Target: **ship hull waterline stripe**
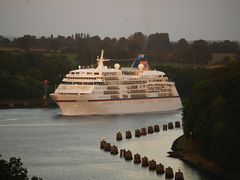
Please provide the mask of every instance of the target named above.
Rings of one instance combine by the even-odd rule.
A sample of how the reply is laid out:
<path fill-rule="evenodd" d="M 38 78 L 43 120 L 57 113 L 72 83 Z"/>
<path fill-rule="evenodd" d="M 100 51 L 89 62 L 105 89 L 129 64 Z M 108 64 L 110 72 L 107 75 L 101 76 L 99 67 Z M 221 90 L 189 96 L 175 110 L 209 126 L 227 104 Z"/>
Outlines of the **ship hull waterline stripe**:
<path fill-rule="evenodd" d="M 139 98 L 133 98 L 129 99 L 131 98 L 119 99 L 106 99 L 92 100 L 88 100 L 83 102 L 94 102 L 109 101 L 124 101 L 129 100 L 127 101 L 132 100 L 143 100 L 152 99 L 156 99 L 171 98 L 181 98 L 178 96 L 173 96 L 169 97 L 155 97 Z M 56 102 L 78 102 L 78 100 L 56 100 Z M 81 102 L 80 100 L 79 102 Z"/>

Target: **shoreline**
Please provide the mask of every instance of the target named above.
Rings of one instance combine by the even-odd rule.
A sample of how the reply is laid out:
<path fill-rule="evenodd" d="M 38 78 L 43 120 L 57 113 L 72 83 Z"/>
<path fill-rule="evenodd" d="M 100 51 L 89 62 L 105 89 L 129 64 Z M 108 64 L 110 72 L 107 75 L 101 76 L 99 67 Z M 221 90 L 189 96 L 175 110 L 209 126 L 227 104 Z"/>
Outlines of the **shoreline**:
<path fill-rule="evenodd" d="M 50 99 L 45 100 L 41 99 L 10 99 L 8 100 L 0 100 L 0 109 L 9 109 L 22 108 L 27 109 L 36 108 L 53 107 L 57 107 L 57 105 Z"/>
<path fill-rule="evenodd" d="M 175 140 L 172 145 L 172 150 L 173 151 L 169 152 L 168 151 L 169 157 L 176 158 L 181 160 L 185 163 L 198 169 L 208 174 L 214 178 L 225 180 L 240 179 L 240 177 L 236 174 L 232 172 L 230 172 L 226 170 L 222 167 L 215 163 L 214 161 L 208 160 L 202 156 L 197 152 L 196 147 L 197 145 L 192 142 L 191 143 L 191 139 L 188 140 L 182 135 Z"/>

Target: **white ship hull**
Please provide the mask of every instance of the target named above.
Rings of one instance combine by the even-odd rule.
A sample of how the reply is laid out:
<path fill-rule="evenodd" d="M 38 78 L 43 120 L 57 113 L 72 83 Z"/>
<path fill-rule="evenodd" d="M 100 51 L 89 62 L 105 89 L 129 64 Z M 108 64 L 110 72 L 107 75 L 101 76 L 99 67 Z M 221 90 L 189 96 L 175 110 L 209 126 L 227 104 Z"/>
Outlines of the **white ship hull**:
<path fill-rule="evenodd" d="M 59 107 L 63 115 L 70 116 L 93 115 L 99 115 L 122 114 L 128 114 L 145 113 L 149 113 L 156 112 L 163 113 L 176 111 L 182 109 L 181 101 L 179 97 L 159 97 L 155 98 L 137 99 L 129 99 L 107 100 L 109 99 L 103 100 L 92 100 L 86 101 L 70 99 L 66 100 L 65 98 L 61 99 L 53 95 L 52 95 Z"/>

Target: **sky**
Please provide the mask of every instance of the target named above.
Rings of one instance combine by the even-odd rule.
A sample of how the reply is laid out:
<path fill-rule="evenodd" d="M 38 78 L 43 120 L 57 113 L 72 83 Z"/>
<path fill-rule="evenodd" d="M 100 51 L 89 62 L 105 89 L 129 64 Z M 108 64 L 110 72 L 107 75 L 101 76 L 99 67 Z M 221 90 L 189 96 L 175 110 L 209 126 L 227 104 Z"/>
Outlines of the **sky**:
<path fill-rule="evenodd" d="M 165 32 L 169 34 L 171 40 L 176 41 L 182 38 L 189 40 L 195 40 L 199 39 L 210 40 L 240 40 L 240 0 L 0 0 L 0 35 L 5 36 L 10 36 L 19 37 L 28 34 L 38 36 L 63 35 L 65 36 L 77 33 L 89 33 L 91 36 L 98 35 L 102 38 L 107 37 L 127 37 L 135 32 L 142 32 L 147 35 L 158 32 L 161 33 Z"/>

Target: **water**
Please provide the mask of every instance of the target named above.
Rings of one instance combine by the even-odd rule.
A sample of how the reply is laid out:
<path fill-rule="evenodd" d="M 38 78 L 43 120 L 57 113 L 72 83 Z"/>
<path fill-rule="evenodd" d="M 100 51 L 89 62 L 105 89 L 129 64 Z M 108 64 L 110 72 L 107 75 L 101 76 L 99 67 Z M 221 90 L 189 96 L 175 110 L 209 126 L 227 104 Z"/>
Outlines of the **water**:
<path fill-rule="evenodd" d="M 163 123 L 181 121 L 181 113 L 168 114 L 123 115 L 107 116 L 66 117 L 58 115 L 58 109 L 10 109 L 8 110 L 0 110 L 0 152 L 5 160 L 13 156 L 22 158 L 23 166 L 28 169 L 28 175 L 31 176 L 35 175 L 50 180 L 63 180 L 68 179 L 72 180 L 81 179 L 127 180 L 130 179 L 134 180 L 161 179 L 165 179 L 165 176 L 158 176 L 153 172 L 149 172 L 148 169 L 140 167 L 140 165 L 134 165 L 133 162 L 127 162 L 118 156 L 114 156 L 99 149 L 99 142 L 103 137 L 109 142 L 116 145 L 120 148 L 130 149 L 133 153 L 138 153 L 142 156 L 146 155 L 149 159 L 153 159 L 167 166 L 171 166 L 176 171 L 180 168 L 183 172 L 186 180 L 209 180 L 210 178 L 179 160 L 167 157 L 167 153 L 170 149 L 173 141 L 178 137 L 183 134 L 182 129 L 176 129 L 165 132 L 156 133 L 142 137 L 129 140 L 124 140 L 120 142 L 115 142 L 115 133 L 120 130 L 124 134 L 126 130 L 131 130 L 134 137 L 134 130 L 141 127 L 158 124 L 162 127 Z"/>

